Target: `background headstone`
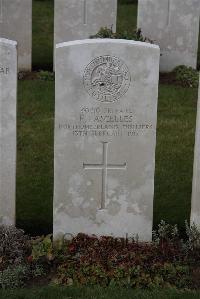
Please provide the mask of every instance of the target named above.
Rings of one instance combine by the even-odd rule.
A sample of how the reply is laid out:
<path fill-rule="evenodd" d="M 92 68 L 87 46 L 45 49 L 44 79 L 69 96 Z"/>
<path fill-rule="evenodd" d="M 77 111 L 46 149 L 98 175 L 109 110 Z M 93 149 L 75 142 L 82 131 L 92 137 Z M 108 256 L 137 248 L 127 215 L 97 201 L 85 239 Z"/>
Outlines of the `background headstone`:
<path fill-rule="evenodd" d="M 16 42 L 0 38 L 0 224 L 13 225 L 15 224 L 15 187 L 16 165 L 16 108 L 17 86 L 17 44 Z"/>
<path fill-rule="evenodd" d="M 55 18 L 54 39 L 55 45 L 58 43 L 88 38 L 92 35 L 97 33 L 101 27 L 106 27 L 111 28 L 112 26 L 114 33 L 116 30 L 117 6 L 117 0 L 55 0 L 55 5 L 54 14 Z"/>
<path fill-rule="evenodd" d="M 59 43 L 56 49 L 56 103 L 55 126 L 55 157 L 54 190 L 54 238 L 64 233 L 70 233 L 75 234 L 81 232 L 89 234 L 123 236 L 137 234 L 144 240 L 151 240 L 152 231 L 155 151 L 156 139 L 157 98 L 160 50 L 158 46 L 133 41 L 101 39 Z"/>
<path fill-rule="evenodd" d="M 20 71 L 27 71 L 31 70 L 32 58 L 32 0 L 0 0 L 0 37 L 17 41 L 18 45 L 18 66 Z"/>
<path fill-rule="evenodd" d="M 198 226 L 200 227 L 200 84 L 199 86 L 199 92 L 197 110 L 197 116 L 196 129 L 195 148 L 194 162 L 193 179 L 193 185 L 192 198 L 191 217 L 191 224 L 194 223 Z"/>
<path fill-rule="evenodd" d="M 192 66 L 190 67 L 196 68 L 197 64 L 197 56 L 198 44 L 199 28 L 200 0 L 138 0 L 138 28 L 141 28 L 143 35 L 155 41 L 155 43 L 159 45 L 161 49 L 161 56 L 160 71 L 172 71 L 176 66 L 181 65 Z"/>

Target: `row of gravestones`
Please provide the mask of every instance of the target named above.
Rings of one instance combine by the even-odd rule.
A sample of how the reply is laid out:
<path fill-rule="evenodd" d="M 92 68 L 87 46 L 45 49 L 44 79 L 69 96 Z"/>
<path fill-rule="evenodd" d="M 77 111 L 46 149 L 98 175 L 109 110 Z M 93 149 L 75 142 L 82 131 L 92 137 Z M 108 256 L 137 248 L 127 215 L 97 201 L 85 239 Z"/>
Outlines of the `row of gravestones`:
<path fill-rule="evenodd" d="M 176 65 L 187 65 L 196 68 L 197 60 L 199 25 L 199 15 L 200 7 L 199 0 L 139 0 L 138 7 L 138 28 L 141 28 L 144 35 L 151 39 L 161 47 L 161 58 L 160 67 L 161 71 L 171 71 Z M 55 19 L 54 38 L 55 44 L 63 42 L 89 38 L 89 36 L 95 34 L 102 27 L 112 27 L 114 32 L 116 28 L 117 4 L 117 0 L 55 0 Z M 19 46 L 19 70 L 31 70 L 32 26 L 32 0 L 0 0 L 0 36 L 6 38 L 17 41 Z"/>
<path fill-rule="evenodd" d="M 57 237 L 65 233 L 75 234 L 81 232 L 90 234 L 124 236 L 138 233 L 142 240 L 150 240 L 152 232 L 154 179 L 156 136 L 157 102 L 160 52 L 159 47 L 151 44 L 124 40 L 94 39 L 61 43 L 56 46 L 55 70 L 56 74 L 54 173 L 54 236 Z M 15 184 L 16 150 L 17 48 L 17 43 L 4 39 L 0 39 L 0 224 L 15 224 Z M 200 225 L 200 104 L 199 101 L 194 171 L 191 221 Z"/>

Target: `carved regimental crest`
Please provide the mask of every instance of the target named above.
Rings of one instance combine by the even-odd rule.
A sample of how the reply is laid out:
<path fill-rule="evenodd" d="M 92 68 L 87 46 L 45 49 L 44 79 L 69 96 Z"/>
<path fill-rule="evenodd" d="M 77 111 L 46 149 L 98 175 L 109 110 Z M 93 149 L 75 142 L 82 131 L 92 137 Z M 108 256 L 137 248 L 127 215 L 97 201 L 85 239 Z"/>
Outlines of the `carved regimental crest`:
<path fill-rule="evenodd" d="M 101 56 L 93 59 L 90 63 L 86 68 L 84 74 L 83 82 L 85 87 L 87 91 L 92 97 L 101 102 L 109 103 L 117 101 L 121 97 L 126 93 L 129 87 L 131 79 L 130 73 L 128 68 L 124 62 L 120 59 L 114 56 L 104 55 L 106 56 Z"/>

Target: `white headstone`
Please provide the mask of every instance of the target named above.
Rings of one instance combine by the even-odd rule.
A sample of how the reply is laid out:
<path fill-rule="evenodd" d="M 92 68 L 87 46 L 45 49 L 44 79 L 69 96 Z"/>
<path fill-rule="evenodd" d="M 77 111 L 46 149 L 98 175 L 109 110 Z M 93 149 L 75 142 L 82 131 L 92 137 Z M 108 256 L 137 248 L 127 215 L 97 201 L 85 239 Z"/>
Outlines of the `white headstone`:
<path fill-rule="evenodd" d="M 55 0 L 55 6 L 54 13 L 55 19 L 54 38 L 55 44 L 63 42 L 85 39 L 97 33 L 101 27 L 106 27 L 111 28 L 112 26 L 114 33 L 116 29 L 117 5 L 117 0 Z"/>
<path fill-rule="evenodd" d="M 17 46 L 16 42 L 0 38 L 0 224 L 13 225 L 15 224 L 15 187 L 16 165 L 16 108 L 17 86 Z"/>
<path fill-rule="evenodd" d="M 194 164 L 193 177 L 193 186 L 192 197 L 191 216 L 191 224 L 194 223 L 199 227 L 200 227 L 200 84 L 199 86 L 199 93 L 197 109 L 197 116 L 196 129 L 195 148 Z"/>
<path fill-rule="evenodd" d="M 176 66 L 181 65 L 192 66 L 190 67 L 196 68 L 197 64 L 197 56 L 198 44 L 199 28 L 200 0 L 138 0 L 138 28 L 141 28 L 143 35 L 155 41 L 155 43 L 159 45 L 161 49 L 161 56 L 160 71 L 172 71 Z"/>
<path fill-rule="evenodd" d="M 27 71 L 31 70 L 32 58 L 32 0 L 0 0 L 0 37 L 17 41 L 18 43 L 18 64 L 19 70 L 23 71 Z"/>
<path fill-rule="evenodd" d="M 155 154 L 156 136 L 157 101 L 159 62 L 160 52 L 158 46 L 133 41 L 101 39 L 70 42 L 56 45 L 56 97 L 55 130 L 54 216 L 54 237 L 67 233 L 76 234 L 80 232 L 89 234 L 123 236 L 137 234 L 144 240 L 150 240 L 152 232 Z"/>

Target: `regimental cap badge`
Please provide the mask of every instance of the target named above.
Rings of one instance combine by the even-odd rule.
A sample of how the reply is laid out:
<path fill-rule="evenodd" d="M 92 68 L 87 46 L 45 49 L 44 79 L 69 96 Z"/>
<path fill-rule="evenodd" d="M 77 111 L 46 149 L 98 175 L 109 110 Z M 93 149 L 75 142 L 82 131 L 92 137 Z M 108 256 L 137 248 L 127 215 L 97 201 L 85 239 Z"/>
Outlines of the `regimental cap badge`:
<path fill-rule="evenodd" d="M 131 80 L 130 72 L 126 64 L 122 60 L 117 57 L 113 56 L 106 55 L 104 56 L 100 56 L 92 60 L 88 65 L 85 70 L 84 74 L 83 81 L 85 88 L 90 95 L 98 101 L 106 103 L 110 103 L 115 102 L 121 97 L 128 91 Z"/>

